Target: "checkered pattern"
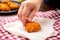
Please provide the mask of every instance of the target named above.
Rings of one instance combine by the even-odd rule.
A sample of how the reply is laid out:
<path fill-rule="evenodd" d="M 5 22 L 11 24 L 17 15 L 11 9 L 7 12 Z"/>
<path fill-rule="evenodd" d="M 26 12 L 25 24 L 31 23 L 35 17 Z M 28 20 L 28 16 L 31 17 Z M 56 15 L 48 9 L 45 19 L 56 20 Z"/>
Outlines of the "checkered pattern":
<path fill-rule="evenodd" d="M 38 17 L 47 18 L 56 20 L 56 21 L 53 26 L 53 28 L 59 33 L 55 36 L 51 36 L 45 39 L 48 40 L 60 40 L 60 13 L 56 11 L 52 10 L 53 11 L 41 12 L 37 12 L 36 15 Z M 11 16 L 9 17 L 4 18 L 6 17 L 2 18 L 0 18 L 0 40 L 28 40 L 28 39 L 21 37 L 23 36 L 17 36 L 19 37 L 15 36 L 7 31 L 3 29 L 3 26 L 4 24 L 16 21 L 20 21 L 19 20 L 17 16 Z"/>
<path fill-rule="evenodd" d="M 18 21 L 18 18 L 16 17 L 9 17 L 5 18 L 0 18 L 0 40 L 25 40 L 27 39 L 20 36 L 16 37 L 18 36 L 15 36 L 7 31 L 4 30 L 3 27 L 4 24 L 16 21 Z"/>

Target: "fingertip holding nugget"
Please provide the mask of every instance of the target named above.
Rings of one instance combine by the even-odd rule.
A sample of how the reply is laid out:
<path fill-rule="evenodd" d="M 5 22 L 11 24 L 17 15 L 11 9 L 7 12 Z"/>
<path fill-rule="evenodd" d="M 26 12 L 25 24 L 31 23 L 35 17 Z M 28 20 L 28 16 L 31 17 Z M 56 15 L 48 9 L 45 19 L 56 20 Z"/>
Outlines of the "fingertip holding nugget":
<path fill-rule="evenodd" d="M 26 23 L 25 27 L 26 31 L 30 33 L 33 32 L 39 32 L 37 31 L 41 30 L 41 25 L 39 23 L 35 22 L 28 22 L 30 23 Z"/>

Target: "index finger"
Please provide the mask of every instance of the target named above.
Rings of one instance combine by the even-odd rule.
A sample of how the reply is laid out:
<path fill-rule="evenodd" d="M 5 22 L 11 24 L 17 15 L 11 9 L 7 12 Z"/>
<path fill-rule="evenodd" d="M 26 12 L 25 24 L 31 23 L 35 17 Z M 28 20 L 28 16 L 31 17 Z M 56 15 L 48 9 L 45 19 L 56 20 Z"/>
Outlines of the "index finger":
<path fill-rule="evenodd" d="M 29 7 L 25 6 L 22 13 L 22 21 L 24 25 L 25 25 L 25 24 L 27 20 L 26 21 L 27 15 L 29 12 Z"/>
<path fill-rule="evenodd" d="M 22 12 L 24 7 L 22 3 L 18 11 L 18 16 L 21 21 L 22 18 Z"/>
<path fill-rule="evenodd" d="M 32 20 L 35 15 L 37 11 L 35 8 L 31 13 L 28 19 L 29 21 L 33 21 Z"/>

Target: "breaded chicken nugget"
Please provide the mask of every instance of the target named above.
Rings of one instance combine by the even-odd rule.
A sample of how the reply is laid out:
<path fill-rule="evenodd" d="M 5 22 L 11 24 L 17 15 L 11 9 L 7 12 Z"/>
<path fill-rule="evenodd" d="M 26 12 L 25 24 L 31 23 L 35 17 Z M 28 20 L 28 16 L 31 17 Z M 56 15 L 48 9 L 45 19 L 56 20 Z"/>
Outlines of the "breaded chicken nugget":
<path fill-rule="evenodd" d="M 6 4 L 10 5 L 11 4 L 15 4 L 13 2 L 9 2 Z"/>
<path fill-rule="evenodd" d="M 0 4 L 0 10 L 3 11 L 9 11 L 10 9 L 7 4 L 2 4 L 4 3 Z"/>
<path fill-rule="evenodd" d="M 19 7 L 19 5 L 15 3 L 12 2 L 8 2 L 8 6 L 9 4 L 10 9 L 18 9 Z"/>
<path fill-rule="evenodd" d="M 2 4 L 4 2 L 10 2 L 10 0 L 1 0 Z"/>
<path fill-rule="evenodd" d="M 1 3 L 6 3 L 10 2 L 10 0 L 1 0 Z"/>
<path fill-rule="evenodd" d="M 3 3 L 0 3 L 0 8 L 2 4 Z"/>
<path fill-rule="evenodd" d="M 26 23 L 25 28 L 27 32 L 36 32 L 42 29 L 41 28 L 41 27 L 39 23 L 35 22 L 28 22 L 30 23 Z"/>

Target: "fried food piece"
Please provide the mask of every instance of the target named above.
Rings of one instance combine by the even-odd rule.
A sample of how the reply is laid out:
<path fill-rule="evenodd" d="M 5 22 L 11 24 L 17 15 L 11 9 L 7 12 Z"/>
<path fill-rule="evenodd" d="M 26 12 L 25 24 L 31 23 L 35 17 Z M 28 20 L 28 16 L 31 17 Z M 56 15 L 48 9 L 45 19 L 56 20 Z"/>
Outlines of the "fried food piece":
<path fill-rule="evenodd" d="M 0 3 L 0 8 L 2 4 L 3 3 Z"/>
<path fill-rule="evenodd" d="M 0 6 L 0 10 L 3 11 L 9 11 L 10 9 L 7 4 L 5 4 L 1 3 Z"/>
<path fill-rule="evenodd" d="M 13 2 L 9 2 L 6 4 L 10 5 L 11 4 L 15 4 Z"/>
<path fill-rule="evenodd" d="M 11 10 L 12 9 L 15 10 L 13 9 L 18 9 L 19 7 L 19 5 L 15 3 L 11 2 L 8 2 L 8 4 Z"/>
<path fill-rule="evenodd" d="M 25 27 L 26 31 L 30 33 L 31 32 L 36 32 L 42 29 L 41 28 L 41 27 L 39 23 L 35 22 L 28 22 L 30 23 L 26 23 Z"/>
<path fill-rule="evenodd" d="M 10 2 L 10 0 L 2 0 L 1 3 L 6 3 Z"/>
<path fill-rule="evenodd" d="M 2 3 L 6 2 L 10 2 L 10 0 L 3 0 L 1 1 Z"/>

